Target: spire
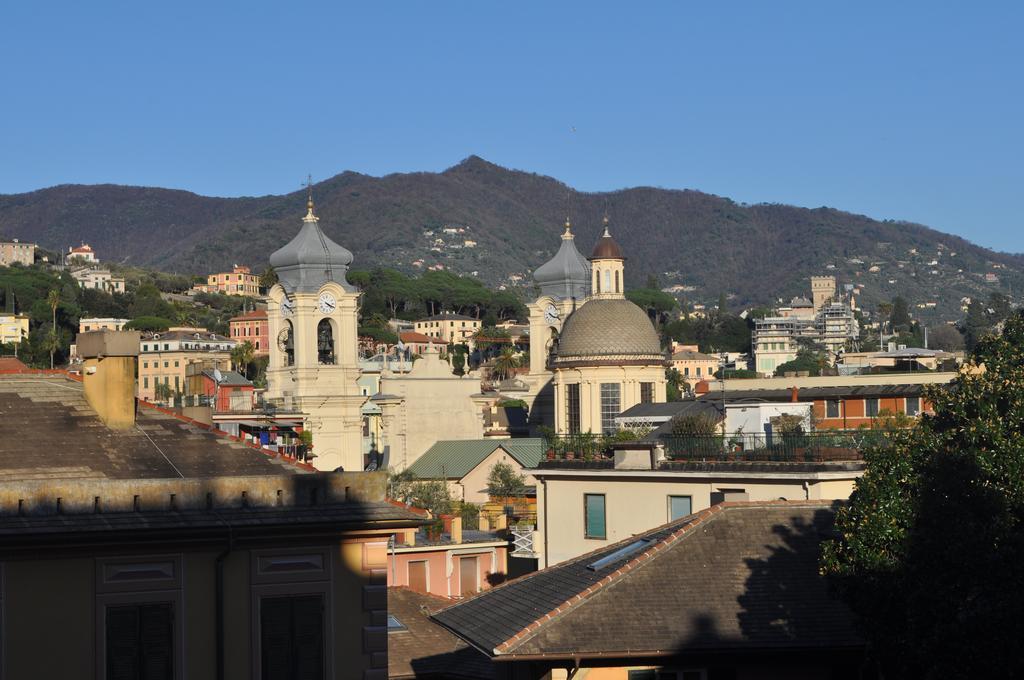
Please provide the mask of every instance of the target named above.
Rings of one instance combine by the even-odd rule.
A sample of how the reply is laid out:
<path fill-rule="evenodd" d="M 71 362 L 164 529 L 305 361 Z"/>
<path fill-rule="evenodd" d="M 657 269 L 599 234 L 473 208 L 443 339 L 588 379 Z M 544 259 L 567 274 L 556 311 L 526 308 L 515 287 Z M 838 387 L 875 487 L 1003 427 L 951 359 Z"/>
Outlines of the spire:
<path fill-rule="evenodd" d="M 307 188 L 307 214 L 304 219 L 304 221 L 318 221 L 318 219 L 314 213 L 314 204 L 312 194 L 312 183 L 311 174 L 307 176 L 307 180 L 305 184 Z"/>
<path fill-rule="evenodd" d="M 564 226 L 564 231 L 562 235 L 562 240 L 571 240 L 575 237 L 571 231 L 571 222 L 567 216 Z"/>
<path fill-rule="evenodd" d="M 605 215 L 602 220 L 603 226 L 603 237 L 610 237 L 609 229 L 608 227 L 609 223 L 609 219 L 607 215 Z"/>

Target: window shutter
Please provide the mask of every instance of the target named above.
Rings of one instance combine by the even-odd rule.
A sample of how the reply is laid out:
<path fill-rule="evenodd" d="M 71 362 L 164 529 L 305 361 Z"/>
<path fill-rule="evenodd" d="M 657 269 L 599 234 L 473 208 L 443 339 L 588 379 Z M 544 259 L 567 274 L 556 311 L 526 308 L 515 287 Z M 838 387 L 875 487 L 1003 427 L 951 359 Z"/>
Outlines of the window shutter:
<path fill-rule="evenodd" d="M 139 609 L 139 632 L 142 672 L 139 677 L 145 680 L 173 680 L 173 613 L 171 603 L 143 605 Z"/>
<path fill-rule="evenodd" d="M 106 680 L 135 680 L 139 674 L 138 662 L 139 656 L 138 635 L 139 631 L 138 608 L 134 606 L 121 606 L 107 608 L 105 625 L 106 643 Z"/>
<path fill-rule="evenodd" d="M 261 638 L 262 678 L 290 678 L 291 661 L 290 628 L 290 604 L 288 598 L 266 598 L 261 601 L 260 622 Z"/>
<path fill-rule="evenodd" d="M 323 680 L 324 674 L 323 605 L 321 596 L 292 597 L 293 641 L 293 651 L 295 662 L 294 680 Z"/>

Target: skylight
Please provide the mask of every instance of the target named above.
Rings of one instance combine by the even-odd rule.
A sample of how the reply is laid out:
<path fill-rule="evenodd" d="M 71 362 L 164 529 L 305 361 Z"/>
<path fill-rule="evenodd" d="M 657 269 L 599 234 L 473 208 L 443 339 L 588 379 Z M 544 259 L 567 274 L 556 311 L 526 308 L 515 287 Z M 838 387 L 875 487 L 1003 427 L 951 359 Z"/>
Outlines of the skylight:
<path fill-rule="evenodd" d="M 388 614 L 387 619 L 387 628 L 388 632 L 404 631 L 408 629 L 393 615 Z"/>
<path fill-rule="evenodd" d="M 640 539 L 609 554 L 588 565 L 586 568 L 592 571 L 597 571 L 605 567 L 645 548 L 652 542 L 648 539 Z"/>

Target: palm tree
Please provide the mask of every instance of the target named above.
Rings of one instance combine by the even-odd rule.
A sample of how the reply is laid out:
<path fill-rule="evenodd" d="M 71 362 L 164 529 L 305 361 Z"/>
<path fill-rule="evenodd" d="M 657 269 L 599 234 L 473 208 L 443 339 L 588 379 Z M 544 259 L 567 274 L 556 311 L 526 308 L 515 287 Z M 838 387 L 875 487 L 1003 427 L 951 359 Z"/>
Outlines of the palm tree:
<path fill-rule="evenodd" d="M 231 351 L 231 359 L 234 369 L 238 370 L 241 366 L 243 375 L 248 379 L 249 366 L 255 360 L 255 348 L 251 342 L 246 341 L 237 345 Z"/>
<path fill-rule="evenodd" d="M 494 377 L 500 379 L 506 379 L 512 376 L 515 369 L 519 367 L 520 361 L 514 349 L 510 347 L 505 347 L 496 359 L 492 371 Z"/>
<path fill-rule="evenodd" d="M 51 333 L 47 341 L 47 345 L 50 351 L 50 357 L 51 369 L 54 369 L 54 356 L 55 352 L 60 346 L 56 323 L 56 312 L 60 302 L 60 291 L 57 289 L 51 289 L 48 293 L 46 299 L 47 304 L 51 307 L 52 315 L 52 326 Z"/>

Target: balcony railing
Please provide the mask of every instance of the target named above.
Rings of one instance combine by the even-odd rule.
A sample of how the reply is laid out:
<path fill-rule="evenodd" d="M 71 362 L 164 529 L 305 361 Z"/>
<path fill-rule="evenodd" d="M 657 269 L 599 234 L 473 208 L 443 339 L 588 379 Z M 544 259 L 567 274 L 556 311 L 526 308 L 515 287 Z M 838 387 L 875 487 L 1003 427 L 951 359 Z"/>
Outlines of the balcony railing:
<path fill-rule="evenodd" d="M 767 435 L 736 433 L 729 435 L 667 435 L 660 438 L 669 460 L 691 461 L 807 462 L 846 461 L 862 460 L 862 450 L 869 446 L 886 444 L 891 434 L 883 430 L 857 430 L 853 431 L 823 431 Z"/>

